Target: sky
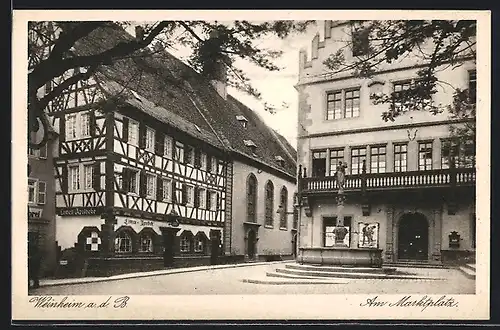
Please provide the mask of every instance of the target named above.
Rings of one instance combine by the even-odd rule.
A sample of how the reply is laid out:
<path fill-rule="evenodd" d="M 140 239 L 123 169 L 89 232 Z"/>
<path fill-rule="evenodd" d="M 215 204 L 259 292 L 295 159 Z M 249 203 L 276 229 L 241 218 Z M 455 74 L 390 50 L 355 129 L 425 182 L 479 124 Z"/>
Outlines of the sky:
<path fill-rule="evenodd" d="M 261 116 L 267 125 L 274 129 L 286 138 L 295 149 L 296 147 L 298 103 L 298 94 L 294 86 L 298 81 L 299 57 L 299 52 L 301 48 L 306 48 L 308 54 L 310 54 L 311 48 L 311 42 L 316 32 L 319 32 L 321 24 L 312 25 L 305 33 L 291 35 L 282 40 L 276 37 L 270 37 L 256 41 L 259 46 L 266 48 L 278 49 L 283 51 L 283 55 L 279 58 L 275 60 L 275 64 L 282 68 L 282 70 L 271 72 L 261 68 L 242 60 L 236 61 L 235 66 L 245 72 L 250 79 L 251 83 L 257 90 L 261 92 L 262 100 L 258 100 L 247 94 L 228 86 L 228 93 L 253 110 Z M 169 53 L 184 61 L 189 55 L 189 50 L 181 48 L 169 49 Z M 276 106 L 277 110 L 273 115 L 264 109 L 264 102 Z M 283 103 L 287 104 L 286 108 L 281 107 Z"/>

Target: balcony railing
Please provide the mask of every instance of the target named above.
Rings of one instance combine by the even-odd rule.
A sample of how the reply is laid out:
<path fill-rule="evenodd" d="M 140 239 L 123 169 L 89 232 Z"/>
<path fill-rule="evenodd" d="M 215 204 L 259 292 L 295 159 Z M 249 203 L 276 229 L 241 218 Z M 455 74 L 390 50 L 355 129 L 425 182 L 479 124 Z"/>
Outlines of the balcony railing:
<path fill-rule="evenodd" d="M 361 191 L 364 184 L 367 191 L 378 190 L 386 190 L 402 188 L 417 188 L 436 187 L 459 186 L 474 185 L 476 177 L 475 168 L 458 168 L 454 169 L 402 172 L 397 172 L 370 174 L 346 175 L 344 189 L 346 192 L 351 191 Z M 339 188 L 334 176 L 327 177 L 299 178 L 299 189 L 301 193 L 328 192 L 335 192 Z"/>

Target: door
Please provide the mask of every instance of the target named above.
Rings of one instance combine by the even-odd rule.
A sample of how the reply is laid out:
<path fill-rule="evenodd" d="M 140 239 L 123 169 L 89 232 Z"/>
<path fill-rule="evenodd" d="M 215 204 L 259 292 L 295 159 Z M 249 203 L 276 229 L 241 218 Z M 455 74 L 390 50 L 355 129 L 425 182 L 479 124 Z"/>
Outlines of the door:
<path fill-rule="evenodd" d="M 163 252 L 163 257 L 164 265 L 165 267 L 169 267 L 173 266 L 174 260 L 174 246 L 176 239 L 176 233 L 178 229 L 173 230 L 171 229 L 162 229 L 163 247 L 164 251 Z"/>
<path fill-rule="evenodd" d="M 428 260 L 428 224 L 426 218 L 421 214 L 415 213 L 417 214 L 407 214 L 402 217 L 399 224 L 398 241 L 398 259 L 417 260 Z"/>
<path fill-rule="evenodd" d="M 256 235 L 254 230 L 250 230 L 248 233 L 247 246 L 248 244 L 247 249 L 248 257 L 251 259 L 253 259 L 255 255 L 255 247 Z"/>
<path fill-rule="evenodd" d="M 218 264 L 218 259 L 221 253 L 220 244 L 221 246 L 221 234 L 219 230 L 212 230 L 210 231 L 211 249 L 211 264 L 213 265 Z"/>

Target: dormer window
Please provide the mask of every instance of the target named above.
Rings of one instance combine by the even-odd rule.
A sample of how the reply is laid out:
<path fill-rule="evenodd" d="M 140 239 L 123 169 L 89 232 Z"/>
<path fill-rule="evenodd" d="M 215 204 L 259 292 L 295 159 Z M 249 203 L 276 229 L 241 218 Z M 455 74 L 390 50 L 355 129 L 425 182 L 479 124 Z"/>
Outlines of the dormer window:
<path fill-rule="evenodd" d="M 278 164 L 282 167 L 285 165 L 285 161 L 282 157 L 278 155 L 279 156 L 275 156 L 275 159 Z"/>
<path fill-rule="evenodd" d="M 243 127 L 243 128 L 247 128 L 248 122 L 248 121 L 245 117 L 241 115 L 237 115 L 236 118 L 239 121 Z"/>
<path fill-rule="evenodd" d="M 244 142 L 245 146 L 249 147 L 254 155 L 255 155 L 255 153 L 257 146 L 252 140 L 244 140 Z"/>

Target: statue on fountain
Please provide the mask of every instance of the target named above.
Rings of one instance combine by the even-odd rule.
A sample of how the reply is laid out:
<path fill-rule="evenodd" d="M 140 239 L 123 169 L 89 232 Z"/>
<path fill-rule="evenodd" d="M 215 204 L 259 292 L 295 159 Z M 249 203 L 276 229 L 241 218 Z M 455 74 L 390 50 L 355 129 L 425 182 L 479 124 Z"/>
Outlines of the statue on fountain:
<path fill-rule="evenodd" d="M 340 160 L 336 170 L 335 177 L 336 180 L 338 185 L 338 192 L 339 194 L 343 194 L 344 190 L 345 178 L 345 171 L 347 167 L 347 165 L 341 161 Z"/>
<path fill-rule="evenodd" d="M 338 212 L 336 228 L 335 226 L 334 230 L 335 240 L 335 244 L 344 245 L 344 239 L 348 233 L 348 230 L 344 226 L 342 210 L 345 198 L 344 194 L 345 176 L 345 172 L 347 165 L 340 160 L 335 174 L 335 179 L 337 182 L 338 190 L 338 194 L 336 199 L 337 201 Z"/>

